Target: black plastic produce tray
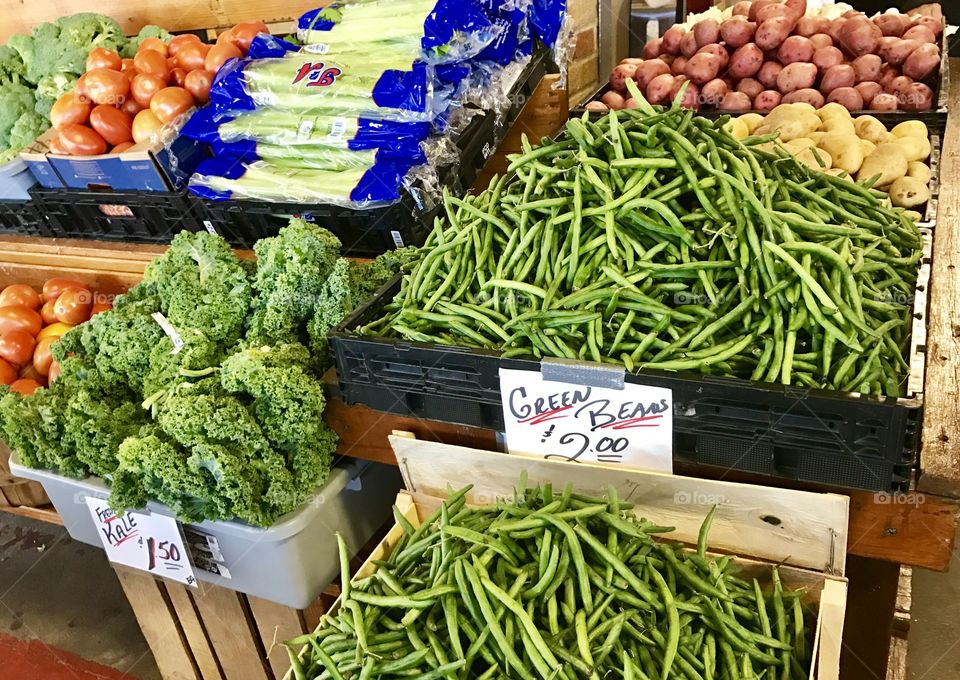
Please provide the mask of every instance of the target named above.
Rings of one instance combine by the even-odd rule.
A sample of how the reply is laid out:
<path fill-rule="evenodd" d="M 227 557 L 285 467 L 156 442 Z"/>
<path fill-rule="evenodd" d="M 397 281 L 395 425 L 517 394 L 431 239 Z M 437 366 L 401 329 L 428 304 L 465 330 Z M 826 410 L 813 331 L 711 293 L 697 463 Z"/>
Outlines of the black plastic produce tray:
<path fill-rule="evenodd" d="M 51 237 L 55 235 L 51 230 L 44 216 L 44 212 L 35 199 L 26 201 L 14 200 L 0 200 L 0 234 L 10 234 Z"/>
<path fill-rule="evenodd" d="M 896 492 L 908 490 L 920 443 L 926 296 L 917 294 L 911 362 L 910 398 L 888 399 L 693 374 L 647 370 L 625 376 L 628 382 L 673 389 L 674 407 L 674 458 L 677 465 L 716 467 L 779 479 L 847 489 Z M 331 332 L 330 337 L 342 397 L 347 404 L 361 403 L 381 411 L 502 431 L 504 427 L 499 380 L 499 368 L 539 370 L 539 361 L 501 358 L 497 352 L 357 335 L 354 330 L 379 317 L 384 304 L 392 300 L 400 284 L 397 277 Z M 925 260 L 917 290 L 924 291 L 929 275 L 929 259 Z"/>
<path fill-rule="evenodd" d="M 33 188 L 30 193 L 45 218 L 50 236 L 65 238 L 128 241 L 155 244 L 165 244 L 181 230 L 196 231 L 203 229 L 201 208 L 188 192 L 100 191 Z"/>

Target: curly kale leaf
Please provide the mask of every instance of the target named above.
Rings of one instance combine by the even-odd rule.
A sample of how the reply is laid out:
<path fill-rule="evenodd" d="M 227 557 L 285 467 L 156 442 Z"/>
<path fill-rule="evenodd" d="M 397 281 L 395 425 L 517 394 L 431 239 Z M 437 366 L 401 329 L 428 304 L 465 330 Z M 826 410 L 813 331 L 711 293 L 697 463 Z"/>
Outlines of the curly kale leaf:
<path fill-rule="evenodd" d="M 145 271 L 144 282 L 155 287 L 164 312 L 171 323 L 180 333 L 189 328 L 199 330 L 213 341 L 229 346 L 238 342 L 250 307 L 251 289 L 245 269 L 222 238 L 205 232 L 193 233 L 184 231 L 177 235 L 164 255 L 150 262 Z"/>
<path fill-rule="evenodd" d="M 186 329 L 178 334 L 184 344 L 179 351 L 175 352 L 172 340 L 165 336 L 150 352 L 149 369 L 144 379 L 144 396 L 148 399 L 168 389 L 175 383 L 207 375 L 218 366 L 224 355 L 224 346 L 211 340 L 201 331 L 194 329 Z"/>
<path fill-rule="evenodd" d="M 299 219 L 291 219 L 289 225 L 280 230 L 277 236 L 261 240 L 253 246 L 257 257 L 257 273 L 254 283 L 255 296 L 252 315 L 248 323 L 247 346 L 270 345 L 300 341 L 305 338 L 305 327 L 312 314 L 325 283 L 332 271 L 339 255 L 340 241 L 328 231 Z"/>

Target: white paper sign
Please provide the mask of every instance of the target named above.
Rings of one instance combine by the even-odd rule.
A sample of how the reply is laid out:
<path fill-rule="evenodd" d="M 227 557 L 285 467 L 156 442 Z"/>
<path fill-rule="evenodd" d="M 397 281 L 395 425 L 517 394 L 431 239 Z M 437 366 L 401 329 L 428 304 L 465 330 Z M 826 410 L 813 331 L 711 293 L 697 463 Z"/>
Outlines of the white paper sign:
<path fill-rule="evenodd" d="M 119 516 L 110 509 L 106 500 L 87 496 L 85 500 L 93 518 L 108 558 L 112 562 L 139 569 L 195 587 L 196 579 L 184 543 L 178 522 L 172 517 L 149 513 L 126 512 Z"/>
<path fill-rule="evenodd" d="M 626 383 L 623 389 L 602 388 L 545 380 L 539 372 L 500 368 L 500 378 L 507 447 L 510 453 L 548 459 L 622 466 L 651 471 L 672 472 L 673 414 L 672 390 Z"/>

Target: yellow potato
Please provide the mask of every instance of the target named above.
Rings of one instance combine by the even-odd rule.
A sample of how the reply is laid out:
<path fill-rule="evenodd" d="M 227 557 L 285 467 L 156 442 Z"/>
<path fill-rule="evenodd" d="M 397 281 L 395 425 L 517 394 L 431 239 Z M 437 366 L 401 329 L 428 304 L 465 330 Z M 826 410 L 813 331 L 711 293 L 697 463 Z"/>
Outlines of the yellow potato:
<path fill-rule="evenodd" d="M 876 145 L 888 140 L 888 131 L 882 122 L 872 116 L 864 115 L 855 119 L 854 123 L 856 134 L 861 138 L 869 141 Z"/>
<path fill-rule="evenodd" d="M 871 141 L 866 139 L 860 138 L 860 144 L 862 153 L 864 157 L 868 156 L 876 148 L 876 144 Z"/>
<path fill-rule="evenodd" d="M 821 123 L 819 130 L 828 133 L 840 133 L 852 135 L 856 135 L 855 127 L 852 119 L 837 116 L 828 118 Z"/>
<path fill-rule="evenodd" d="M 858 181 L 864 181 L 878 175 L 879 177 L 873 186 L 880 188 L 888 186 L 898 179 L 906 175 L 908 162 L 901 144 L 895 143 L 883 143 L 878 145 L 870 155 L 865 158 L 857 174 Z"/>
<path fill-rule="evenodd" d="M 864 160 L 859 138 L 854 134 L 839 132 L 830 132 L 820 140 L 819 147 L 830 154 L 834 167 L 841 168 L 852 174 L 859 170 Z"/>
<path fill-rule="evenodd" d="M 732 136 L 737 139 L 740 140 L 744 139 L 750 135 L 750 131 L 746 123 L 739 118 L 732 118 L 725 126 Z"/>
<path fill-rule="evenodd" d="M 801 163 L 814 170 L 825 171 L 832 169 L 832 159 L 829 153 L 822 149 L 812 147 L 808 147 L 796 154 L 796 159 Z"/>
<path fill-rule="evenodd" d="M 763 115 L 756 113 L 750 113 L 739 116 L 739 120 L 743 121 L 746 125 L 751 135 L 763 122 L 764 120 Z"/>
<path fill-rule="evenodd" d="M 922 161 L 926 159 L 930 156 L 931 146 L 929 138 L 916 136 L 905 136 L 896 138 L 896 142 L 904 148 L 904 152 L 908 161 Z"/>
<path fill-rule="evenodd" d="M 915 178 L 904 176 L 894 181 L 890 186 L 889 193 L 891 201 L 895 206 L 909 208 L 919 206 L 927 202 L 930 198 L 930 193 L 926 184 Z"/>
<path fill-rule="evenodd" d="M 912 210 L 905 210 L 903 214 L 913 221 L 915 222 L 919 222 L 924 218 L 919 212 Z"/>
<path fill-rule="evenodd" d="M 794 155 L 805 149 L 818 146 L 813 139 L 806 137 L 800 137 L 785 143 L 784 146 L 786 148 Z"/>
<path fill-rule="evenodd" d="M 840 168 L 834 168 L 829 169 L 825 171 L 826 173 L 834 176 L 843 177 L 849 177 L 849 173 L 844 170 Z"/>
<path fill-rule="evenodd" d="M 932 171 L 928 165 L 920 161 L 911 161 L 908 163 L 907 176 L 915 178 L 927 184 L 929 183 L 932 177 Z"/>
<path fill-rule="evenodd" d="M 844 119 L 849 120 L 851 119 L 851 115 L 848 109 L 836 102 L 831 102 L 816 111 L 821 119 L 824 122 L 830 119 Z"/>
<path fill-rule="evenodd" d="M 929 131 L 926 125 L 921 121 L 917 120 L 903 121 L 891 129 L 891 133 L 897 137 L 916 137 L 929 138 Z"/>

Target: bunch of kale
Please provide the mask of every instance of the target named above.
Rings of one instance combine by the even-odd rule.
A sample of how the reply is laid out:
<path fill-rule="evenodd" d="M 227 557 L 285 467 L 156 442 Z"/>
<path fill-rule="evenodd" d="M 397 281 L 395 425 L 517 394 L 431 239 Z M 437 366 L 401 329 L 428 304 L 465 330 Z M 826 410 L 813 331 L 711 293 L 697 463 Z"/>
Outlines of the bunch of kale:
<path fill-rule="evenodd" d="M 26 398 L 8 391 L 0 400 L 0 431 L 27 466 L 52 469 L 73 477 L 98 476 L 111 483 L 111 506 L 118 510 L 141 507 L 151 498 L 167 504 L 185 521 L 234 518 L 264 527 L 300 505 L 327 476 L 337 438 L 321 419 L 325 403 L 320 374 L 329 364 L 325 334 L 367 294 L 397 271 L 403 258 L 393 255 L 363 266 L 339 257 L 340 242 L 328 231 L 297 219 L 274 236 L 255 244 L 256 263 L 238 259 L 224 240 L 212 234 L 181 232 L 164 255 L 148 265 L 142 282 L 115 301 L 114 308 L 67 332 L 53 347 L 62 372 L 58 381 Z M 174 328 L 180 350 L 156 318 L 157 312 Z"/>

